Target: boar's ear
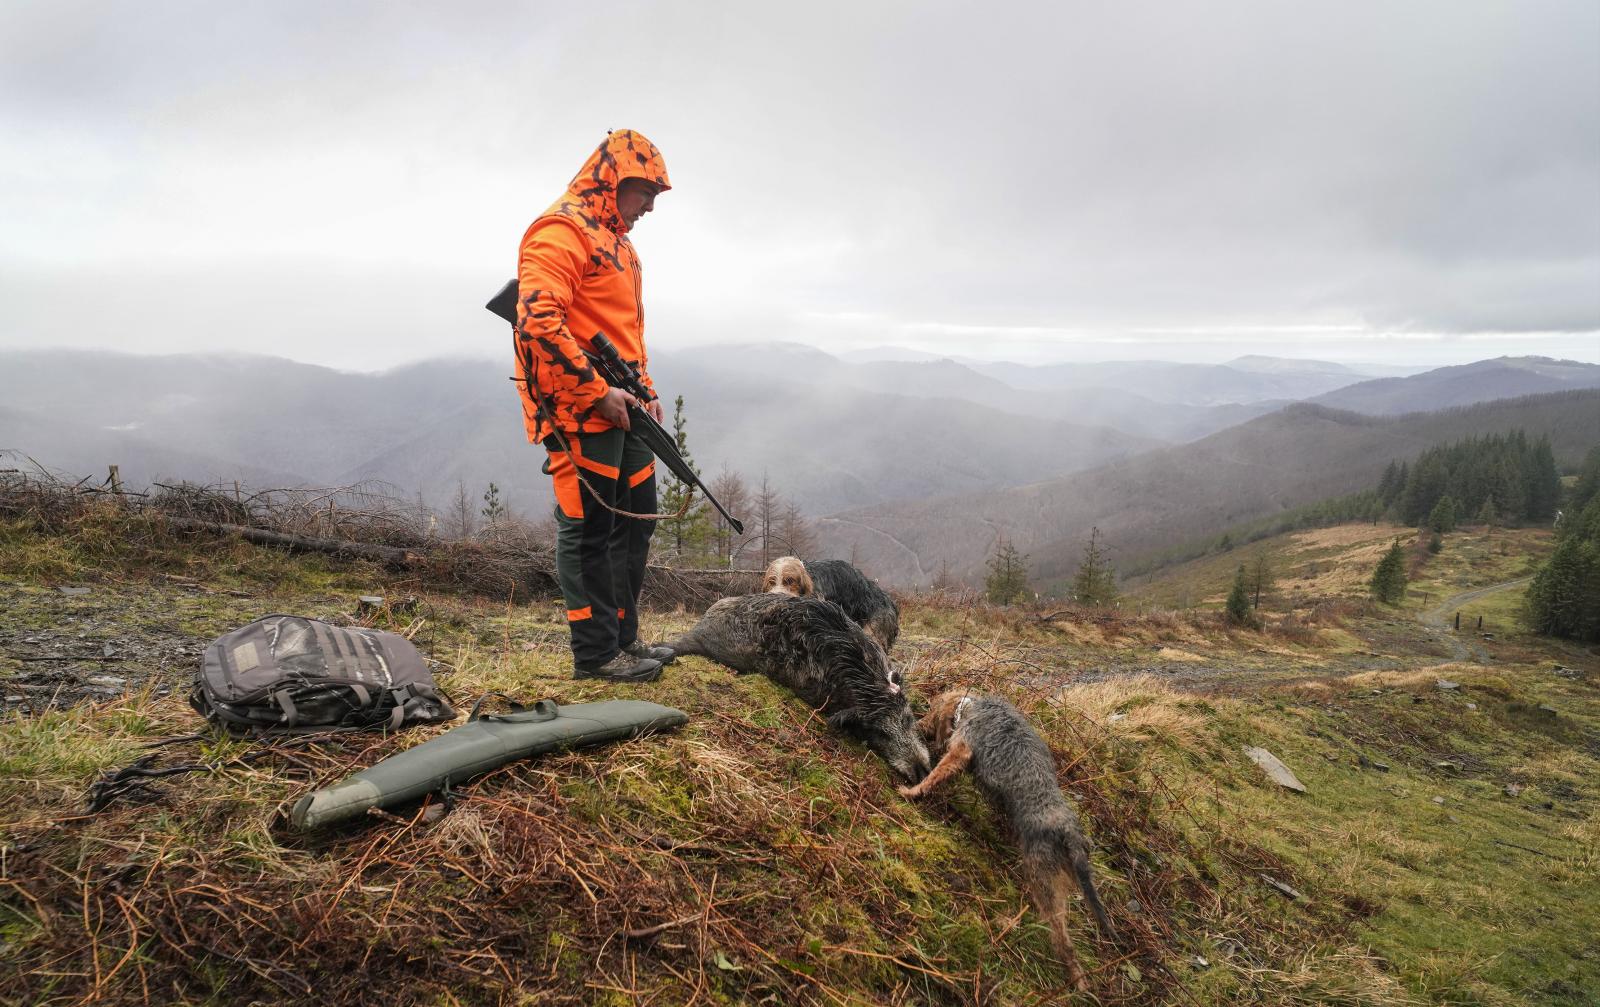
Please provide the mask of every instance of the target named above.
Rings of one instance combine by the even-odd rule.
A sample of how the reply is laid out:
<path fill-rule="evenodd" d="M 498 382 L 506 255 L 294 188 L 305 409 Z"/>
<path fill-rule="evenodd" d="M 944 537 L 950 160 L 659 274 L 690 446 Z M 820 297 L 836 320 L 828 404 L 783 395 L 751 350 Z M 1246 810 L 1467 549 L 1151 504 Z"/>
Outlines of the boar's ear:
<path fill-rule="evenodd" d="M 853 708 L 836 712 L 826 719 L 830 727 L 844 732 L 857 733 L 862 729 L 862 721 L 858 712 Z"/>

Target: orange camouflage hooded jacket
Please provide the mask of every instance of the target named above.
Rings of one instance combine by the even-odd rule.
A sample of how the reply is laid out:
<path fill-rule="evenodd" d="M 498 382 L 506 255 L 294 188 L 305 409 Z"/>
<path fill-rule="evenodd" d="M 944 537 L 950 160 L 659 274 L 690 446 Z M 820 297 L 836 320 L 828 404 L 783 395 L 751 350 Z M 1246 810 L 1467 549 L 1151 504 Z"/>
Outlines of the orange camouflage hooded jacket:
<path fill-rule="evenodd" d="M 552 421 L 564 431 L 600 431 L 611 427 L 593 409 L 609 388 L 583 355 L 595 333 L 605 333 L 624 359 L 638 362 L 648 384 L 648 363 L 643 340 L 643 311 L 639 261 L 616 206 L 617 184 L 624 178 L 637 177 L 657 183 L 663 191 L 671 187 L 659 150 L 637 131 L 619 130 L 609 133 L 556 202 L 527 228 L 519 252 L 517 322 L 514 332 L 518 386 L 529 440 L 538 443 L 550 434 Z"/>

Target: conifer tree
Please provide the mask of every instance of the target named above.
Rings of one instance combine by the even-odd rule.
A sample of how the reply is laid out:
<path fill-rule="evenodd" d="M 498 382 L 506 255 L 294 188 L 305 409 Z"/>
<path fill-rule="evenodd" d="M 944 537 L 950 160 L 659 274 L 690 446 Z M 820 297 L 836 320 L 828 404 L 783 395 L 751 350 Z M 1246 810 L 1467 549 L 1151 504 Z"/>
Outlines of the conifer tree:
<path fill-rule="evenodd" d="M 1575 516 L 1583 511 L 1589 502 L 1600 494 L 1600 444 L 1589 449 L 1579 470 L 1577 482 L 1572 489 L 1567 508 Z"/>
<path fill-rule="evenodd" d="M 489 525 L 494 525 L 506 516 L 506 509 L 501 499 L 499 490 L 496 484 L 491 481 L 482 497 L 484 504 L 481 513 Z"/>
<path fill-rule="evenodd" d="M 1498 523 L 1499 513 L 1492 494 L 1485 498 L 1478 512 L 1476 519 L 1477 524 L 1491 527 Z"/>
<path fill-rule="evenodd" d="M 1226 602 L 1226 616 L 1229 623 L 1236 625 L 1245 625 L 1251 618 L 1250 594 L 1245 566 L 1241 562 L 1237 568 L 1234 580 Z"/>
<path fill-rule="evenodd" d="M 1027 556 L 1018 550 L 1011 541 L 1002 536 L 998 539 L 995 552 L 987 564 L 989 572 L 985 580 L 985 596 L 994 604 L 1009 605 L 1026 599 L 1028 593 Z"/>
<path fill-rule="evenodd" d="M 1403 488 L 1404 482 L 1400 472 L 1399 463 L 1391 459 L 1380 480 L 1377 491 L 1378 498 L 1384 506 L 1389 505 Z"/>
<path fill-rule="evenodd" d="M 1547 521 L 1555 515 L 1561 492 L 1560 476 L 1557 470 L 1552 447 L 1547 436 L 1535 443 L 1531 451 L 1526 457 L 1527 501 L 1527 516 L 1530 521 Z"/>
<path fill-rule="evenodd" d="M 1446 533 L 1454 530 L 1457 519 L 1455 502 L 1452 496 L 1446 495 L 1440 497 L 1430 513 L 1427 522 L 1427 526 L 1436 533 Z"/>
<path fill-rule="evenodd" d="M 660 520 L 661 539 L 669 557 L 681 563 L 697 561 L 705 550 L 712 531 L 707 505 L 694 494 L 693 487 L 681 481 L 662 465 L 661 497 L 659 509 L 661 513 L 675 514 L 689 501 L 689 506 L 683 515 Z M 694 473 L 699 477 L 700 471 L 688 449 L 683 395 L 678 395 L 675 400 L 672 427 L 677 450 Z"/>
<path fill-rule="evenodd" d="M 1117 597 L 1116 577 L 1097 527 L 1093 527 L 1089 541 L 1085 544 L 1083 556 L 1073 582 L 1073 593 L 1076 600 L 1084 605 L 1108 606 L 1114 603 Z"/>
<path fill-rule="evenodd" d="M 1370 584 L 1372 594 L 1377 600 L 1386 604 L 1398 604 L 1404 597 L 1407 581 L 1404 551 L 1400 541 L 1397 537 L 1378 564 Z"/>
<path fill-rule="evenodd" d="M 1525 612 L 1528 623 L 1536 632 L 1588 642 L 1600 642 L 1600 496 L 1591 499 L 1582 512 L 1559 526 L 1557 547 L 1534 577 L 1525 599 Z"/>
<path fill-rule="evenodd" d="M 1271 558 L 1264 547 L 1257 550 L 1247 573 L 1247 586 L 1252 596 L 1252 608 L 1260 609 L 1262 595 L 1271 591 L 1273 584 L 1273 572 Z"/>

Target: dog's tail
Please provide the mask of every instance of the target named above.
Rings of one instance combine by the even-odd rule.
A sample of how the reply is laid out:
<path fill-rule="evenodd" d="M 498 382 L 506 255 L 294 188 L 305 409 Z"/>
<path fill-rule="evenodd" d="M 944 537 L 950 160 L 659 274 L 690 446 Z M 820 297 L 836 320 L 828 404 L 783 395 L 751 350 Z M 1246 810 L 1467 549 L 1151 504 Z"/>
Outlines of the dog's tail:
<path fill-rule="evenodd" d="M 1116 932 L 1094 884 L 1089 857 L 1089 849 L 1087 841 L 1080 832 L 1073 830 L 1066 839 L 1068 859 L 1072 873 L 1102 935 L 1109 940 L 1116 940 Z"/>
<path fill-rule="evenodd" d="M 1048 862 L 1056 858 L 1024 858 L 1024 869 L 1028 877 L 1028 885 L 1037 911 L 1049 930 L 1051 944 L 1057 958 L 1065 965 L 1068 981 L 1079 991 L 1087 989 L 1087 980 L 1078 961 L 1068 925 L 1069 909 L 1072 891 L 1077 882 L 1071 870 L 1056 863 Z"/>

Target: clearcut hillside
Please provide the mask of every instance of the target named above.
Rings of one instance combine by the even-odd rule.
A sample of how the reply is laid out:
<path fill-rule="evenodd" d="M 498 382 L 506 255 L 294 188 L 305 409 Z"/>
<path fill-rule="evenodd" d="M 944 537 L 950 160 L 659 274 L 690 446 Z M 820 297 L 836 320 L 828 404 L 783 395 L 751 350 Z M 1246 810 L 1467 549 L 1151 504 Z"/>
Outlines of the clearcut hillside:
<path fill-rule="evenodd" d="M 376 994 L 393 1003 L 667 1004 L 1500 1005 L 1583 1005 L 1600 982 L 1591 926 L 1600 909 L 1600 658 L 1493 622 L 1494 639 L 1458 637 L 1400 609 L 1313 589 L 1270 597 L 1257 628 L 1228 628 L 1210 611 L 994 608 L 962 596 L 907 596 L 896 654 L 915 702 L 958 684 L 1005 695 L 1030 715 L 1055 752 L 1059 782 L 1078 804 L 1119 942 L 1099 941 L 1082 913 L 1073 927 L 1093 996 L 1065 990 L 1001 821 L 964 778 L 921 805 L 899 798 L 881 763 L 772 683 L 685 658 L 655 684 L 617 687 L 571 681 L 559 601 L 479 596 L 365 563 L 289 555 L 97 505 L 66 517 L 6 512 L 0 528 L 0 989 L 12 1003 L 370 1003 Z M 281 814 L 300 796 L 440 731 L 232 741 L 208 734 L 182 698 L 200 647 L 217 633 L 279 610 L 385 627 L 412 637 L 461 708 L 488 690 L 568 702 L 630 696 L 680 706 L 692 719 L 680 732 L 510 765 L 437 801 L 310 836 L 289 829 Z M 1438 580 L 1456 590 L 1495 587 L 1505 570 L 1450 559 L 1486 554 L 1514 562 L 1536 539 L 1479 540 L 1470 532 L 1447 535 Z M 84 798 L 100 775 L 137 763 L 158 775 L 93 813 Z M 1303 781 L 1304 795 L 1274 785 L 1241 752 L 1245 746 L 1267 747 Z M 674 608 L 647 612 L 649 629 L 663 636 L 695 617 Z M 1328 569 L 1365 570 L 1360 543 L 1324 556 Z M 356 597 L 376 592 L 389 603 L 358 617 Z"/>

